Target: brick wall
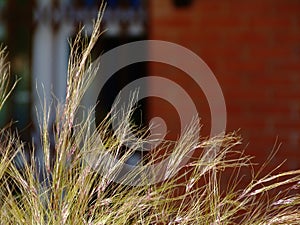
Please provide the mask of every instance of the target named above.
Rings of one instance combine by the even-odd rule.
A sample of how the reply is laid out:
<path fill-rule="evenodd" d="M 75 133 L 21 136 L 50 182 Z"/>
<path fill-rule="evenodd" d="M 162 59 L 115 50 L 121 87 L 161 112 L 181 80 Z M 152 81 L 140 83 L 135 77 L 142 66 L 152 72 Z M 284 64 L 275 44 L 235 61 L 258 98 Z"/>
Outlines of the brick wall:
<path fill-rule="evenodd" d="M 192 50 L 206 62 L 215 74 L 223 91 L 226 102 L 228 116 L 227 131 L 239 130 L 243 138 L 243 145 L 246 149 L 246 153 L 256 156 L 256 162 L 265 161 L 267 156 L 271 151 L 278 136 L 278 143 L 283 143 L 273 162 L 278 164 L 287 158 L 282 170 L 300 168 L 300 0 L 265 0 L 261 1 L 255 0 L 226 0 L 222 1 L 212 0 L 194 0 L 192 5 L 187 8 L 175 8 L 170 0 L 150 0 L 150 39 L 157 39 L 177 43 Z M 181 71 L 170 66 L 152 62 L 150 66 L 150 73 L 154 75 L 163 75 L 179 83 L 193 98 L 197 106 L 203 126 L 202 135 L 207 136 L 210 130 L 210 111 L 206 100 L 201 90 Z M 161 113 L 167 121 L 170 136 L 174 138 L 178 133 L 174 132 L 178 127 L 178 115 L 172 111 L 172 107 L 157 99 L 150 100 L 150 116 Z"/>

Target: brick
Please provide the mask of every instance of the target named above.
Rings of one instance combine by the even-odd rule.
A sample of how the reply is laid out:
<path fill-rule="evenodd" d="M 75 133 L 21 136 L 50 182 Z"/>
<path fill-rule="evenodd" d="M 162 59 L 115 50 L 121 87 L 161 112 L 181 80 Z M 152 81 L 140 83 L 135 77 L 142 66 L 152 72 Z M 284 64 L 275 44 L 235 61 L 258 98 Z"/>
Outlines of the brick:
<path fill-rule="evenodd" d="M 230 100 L 226 102 L 226 105 L 228 117 L 233 119 L 233 120 L 238 116 L 242 118 L 244 117 L 247 111 L 247 108 L 243 106 L 245 105 L 239 104 L 234 103 Z M 226 97 L 225 98 L 226 100 Z"/>
<path fill-rule="evenodd" d="M 245 15 L 254 15 L 256 16 L 261 15 L 272 14 L 272 10 L 270 10 L 273 6 L 272 1 L 269 1 L 266 0 L 262 1 L 230 1 L 229 5 L 228 3 L 227 6 L 227 12 L 230 13 L 237 13 Z"/>
<path fill-rule="evenodd" d="M 277 100 L 296 99 L 300 100 L 300 92 L 298 88 L 296 89 L 298 90 L 292 90 L 291 88 L 287 87 L 287 88 L 279 90 L 276 89 L 275 93 L 274 91 L 274 98 Z M 297 87 L 299 87 L 298 85 Z"/>
<path fill-rule="evenodd" d="M 257 59 L 266 61 L 270 61 L 271 58 L 273 60 L 285 58 L 290 58 L 292 54 L 292 49 L 290 48 L 279 46 L 275 46 L 277 47 L 268 47 L 250 48 L 249 51 L 249 58 L 251 59 L 255 58 L 257 61 Z"/>
<path fill-rule="evenodd" d="M 267 125 L 265 121 L 261 119 L 256 118 L 242 117 L 243 118 L 236 116 L 229 121 L 228 122 L 228 126 L 229 126 L 235 129 L 241 129 L 246 131 L 247 132 L 253 131 L 254 129 L 258 129 L 262 131 L 262 130 L 266 128 Z M 229 117 L 230 119 L 230 114 Z"/>
<path fill-rule="evenodd" d="M 276 45 L 291 46 L 299 46 L 300 40 L 300 31 L 298 32 L 294 32 L 291 30 L 288 32 L 280 32 L 276 33 L 273 35 L 273 39 Z M 299 28 L 300 26 L 300 22 L 298 26 Z"/>
<path fill-rule="evenodd" d="M 209 1 L 194 1 L 194 3 L 195 11 L 199 13 L 196 14 L 205 15 L 222 15 L 222 14 L 224 11 L 224 3 L 216 0 L 213 0 Z"/>
<path fill-rule="evenodd" d="M 172 7 L 171 1 L 162 1 L 154 0 L 156 10 L 151 17 L 150 34 L 150 39 L 162 39 L 184 45 L 196 53 L 205 61 L 215 74 L 223 91 L 227 107 L 228 124 L 227 132 L 241 128 L 240 132 L 244 140 L 243 148 L 247 146 L 246 151 L 257 157 L 257 161 L 264 161 L 273 148 L 277 135 L 283 144 L 278 154 L 272 164 L 278 163 L 285 159 L 295 159 L 300 157 L 300 140 L 294 136 L 299 132 L 300 108 L 300 94 L 299 90 L 300 80 L 299 74 L 300 70 L 300 21 L 299 0 L 286 1 L 278 0 L 252 1 L 248 0 L 242 1 L 230 0 L 221 2 L 216 0 L 206 1 L 195 1 L 191 7 L 179 10 Z M 156 65 L 149 68 L 156 75 L 163 74 L 169 76 L 173 75 L 196 101 L 197 108 L 202 119 L 203 128 L 203 134 L 208 136 L 210 127 L 210 112 L 205 97 L 199 88 L 195 87 L 189 79 L 181 78 L 181 73 L 171 68 Z M 166 111 L 161 114 L 167 116 L 170 121 L 176 123 L 176 117 Z M 162 110 L 168 110 L 157 104 L 153 109 Z M 298 163 L 292 162 L 282 168 L 289 168 Z"/>
<path fill-rule="evenodd" d="M 190 25 L 194 23 L 193 22 L 192 18 L 185 16 L 183 16 L 179 19 L 177 19 L 171 16 L 168 16 L 170 17 L 157 19 L 156 18 L 155 23 L 160 24 L 160 26 L 167 27 L 173 27 L 173 29 L 177 29 L 179 30 L 181 28 L 185 28 Z"/>
<path fill-rule="evenodd" d="M 270 116 L 274 117 L 276 115 L 280 115 L 280 116 L 284 115 L 289 116 L 291 113 L 291 108 L 289 104 L 276 101 L 264 101 L 263 104 L 253 103 L 249 103 L 249 108 L 248 108 L 253 114 L 257 114 L 263 116 Z"/>
<path fill-rule="evenodd" d="M 239 19 L 234 16 L 225 16 L 223 17 L 202 17 L 202 18 L 199 22 L 199 27 L 206 30 L 221 29 L 222 31 L 227 30 L 234 30 L 240 27 L 246 26 L 245 25 L 244 21 Z"/>
<path fill-rule="evenodd" d="M 279 63 L 274 65 L 276 65 L 276 67 L 274 69 L 278 71 L 282 72 L 282 74 L 284 74 L 288 72 L 295 72 L 299 73 L 300 71 L 300 60 L 296 60 L 298 61 L 285 62 L 280 64 Z"/>
<path fill-rule="evenodd" d="M 278 120 L 274 122 L 275 129 L 287 129 L 291 131 L 295 131 L 300 130 L 300 121 L 298 120 L 292 120 L 287 117 L 283 118 L 281 119 L 283 120 Z"/>
<path fill-rule="evenodd" d="M 288 74 L 284 75 L 278 74 L 273 75 L 266 73 L 265 74 L 253 75 L 248 78 L 249 85 L 262 86 L 268 88 L 266 87 L 271 87 L 276 89 L 281 88 L 288 87 L 294 84 L 294 75 L 292 74 Z"/>
<path fill-rule="evenodd" d="M 300 2 L 296 0 L 292 0 L 294 1 L 278 1 L 276 2 L 278 3 L 274 4 L 274 8 L 276 13 L 282 15 L 290 15 L 294 14 L 299 15 L 300 13 Z"/>
<path fill-rule="evenodd" d="M 191 43 L 194 42 L 198 43 L 201 47 L 205 47 L 210 49 L 215 47 L 216 46 L 220 46 L 223 39 L 219 32 L 207 32 L 203 31 L 200 29 L 195 29 L 197 30 L 193 30 L 193 32 L 183 32 L 181 33 L 181 37 L 183 40 Z M 205 42 L 205 46 L 204 44 Z"/>
<path fill-rule="evenodd" d="M 231 99 L 231 101 L 236 102 L 243 103 L 248 105 L 250 101 L 255 102 L 258 104 L 261 103 L 264 103 L 265 100 L 269 99 L 269 94 L 270 96 L 269 90 L 263 88 L 261 89 L 254 89 L 239 87 L 232 87 L 231 89 L 227 90 L 226 89 L 225 95 Z"/>
<path fill-rule="evenodd" d="M 173 10 L 169 1 L 151 0 L 153 1 L 149 1 L 149 6 L 151 10 L 151 14 L 150 19 L 153 18 L 151 19 L 162 17 L 169 16 L 173 11 Z"/>
<path fill-rule="evenodd" d="M 231 48 L 228 46 L 218 46 L 218 44 L 214 45 L 212 44 L 211 46 L 203 47 L 200 48 L 199 51 L 198 55 L 201 57 L 205 58 L 203 59 L 218 61 L 225 62 L 228 60 L 232 61 L 236 61 L 240 59 L 241 57 L 241 50 L 236 48 Z"/>
<path fill-rule="evenodd" d="M 285 30 L 293 24 L 292 19 L 289 17 L 268 16 L 263 15 L 265 16 L 258 16 L 260 17 L 253 16 L 249 17 L 246 26 L 255 30 L 258 28 L 258 29 L 262 28 L 267 30 L 278 29 L 282 30 L 283 29 Z"/>
<path fill-rule="evenodd" d="M 252 73 L 263 73 L 266 71 L 267 67 L 267 66 L 264 62 L 258 61 L 255 60 L 255 58 L 252 60 L 245 61 L 231 60 L 227 59 L 227 61 L 225 65 L 224 66 L 223 70 L 228 72 L 237 73 L 245 73 L 243 72 Z"/>
<path fill-rule="evenodd" d="M 271 41 L 270 35 L 261 32 L 257 32 L 243 31 L 245 32 L 230 33 L 226 35 L 226 44 L 230 45 L 230 46 L 234 45 L 235 46 L 237 45 L 242 47 L 265 46 Z"/>
<path fill-rule="evenodd" d="M 217 78 L 222 89 L 223 86 L 225 91 L 226 87 L 234 86 L 238 85 L 242 85 L 244 81 L 244 77 L 237 74 L 219 74 Z"/>

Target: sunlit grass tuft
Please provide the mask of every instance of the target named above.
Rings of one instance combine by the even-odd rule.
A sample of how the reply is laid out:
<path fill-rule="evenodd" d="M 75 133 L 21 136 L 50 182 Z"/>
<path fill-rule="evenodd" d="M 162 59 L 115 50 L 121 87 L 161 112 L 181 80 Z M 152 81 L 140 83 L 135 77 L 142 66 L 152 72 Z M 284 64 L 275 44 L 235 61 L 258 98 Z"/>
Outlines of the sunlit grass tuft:
<path fill-rule="evenodd" d="M 278 174 L 273 173 L 265 176 L 254 174 L 250 183 L 239 190 L 239 177 L 241 169 L 252 169 L 251 158 L 238 151 L 241 140 L 234 132 L 221 137 L 195 142 L 193 136 L 198 128 L 196 121 L 192 122 L 184 134 L 176 143 L 165 141 L 161 148 L 174 147 L 171 158 L 168 162 L 165 175 L 167 179 L 156 184 L 150 184 L 148 171 L 143 169 L 157 161 L 158 156 L 150 155 L 140 166 L 140 170 L 124 178 L 123 182 L 129 182 L 136 176 L 140 177 L 144 185 L 128 186 L 114 183 L 124 163 L 131 154 L 142 145 L 147 130 L 130 126 L 131 110 L 123 112 L 112 112 L 99 126 L 96 130 L 90 129 L 94 123 L 92 119 L 93 110 L 87 110 L 85 120 L 81 121 L 75 119 L 82 98 L 92 80 L 95 73 L 90 67 L 89 55 L 101 32 L 100 23 L 103 13 L 103 6 L 94 25 L 94 31 L 88 44 L 81 46 L 82 42 L 79 34 L 72 48 L 69 64 L 67 91 L 65 103 L 59 103 L 57 107 L 56 120 L 53 126 L 54 140 L 54 159 L 50 158 L 51 151 L 49 127 L 49 113 L 45 107 L 40 122 L 41 141 L 45 162 L 37 162 L 33 155 L 28 161 L 24 153 L 24 144 L 6 128 L 1 129 L 0 158 L 0 224 L 124 224 L 273 224 L 300 224 L 300 198 L 299 194 L 300 182 L 300 169 Z M 5 61 L 5 54 L 1 53 L 0 64 L 1 79 L 0 88 L 0 109 L 8 96 L 9 68 Z M 212 149 L 216 147 L 220 148 L 214 159 L 209 161 L 204 153 L 199 157 L 193 158 L 185 165 L 180 165 L 181 161 L 191 149 L 204 152 L 203 149 Z M 113 113 L 121 113 L 121 122 L 116 129 L 116 135 L 112 135 L 110 130 L 111 118 L 117 116 Z M 121 157 L 122 146 L 131 141 L 134 133 L 139 134 L 135 144 Z M 17 155 L 25 163 L 22 171 L 12 159 Z M 223 186 L 222 179 L 228 176 L 228 186 Z M 226 174 L 227 169 L 234 172 L 230 175 Z M 108 153 L 113 157 L 107 159 Z"/>

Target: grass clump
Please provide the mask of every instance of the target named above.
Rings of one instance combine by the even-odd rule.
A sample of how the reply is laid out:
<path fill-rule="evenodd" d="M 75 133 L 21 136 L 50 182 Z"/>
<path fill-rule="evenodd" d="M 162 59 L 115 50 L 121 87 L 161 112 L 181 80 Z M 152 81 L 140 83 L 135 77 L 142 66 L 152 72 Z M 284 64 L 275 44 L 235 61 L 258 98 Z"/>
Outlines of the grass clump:
<path fill-rule="evenodd" d="M 197 128 L 195 122 L 190 125 L 182 139 L 174 144 L 165 142 L 162 148 L 174 145 L 173 159 L 168 162 L 167 168 L 172 169 L 171 173 L 176 175 L 156 184 L 146 181 L 149 177 L 143 169 L 157 161 L 157 156 L 148 157 L 140 166 L 141 170 L 128 175 L 124 180 L 137 176 L 143 181 L 143 185 L 130 186 L 114 183 L 121 169 L 122 165 L 144 140 L 145 131 L 129 126 L 131 111 L 123 113 L 124 117 L 117 130 L 120 134 L 139 133 L 137 143 L 122 156 L 119 155 L 125 143 L 129 142 L 131 135 L 120 135 L 116 139 L 111 133 L 109 116 L 94 132 L 91 128 L 93 123 L 92 117 L 93 109 L 87 112 L 87 119 L 80 121 L 75 119 L 82 98 L 95 73 L 89 66 L 89 55 L 100 34 L 100 23 L 103 11 L 101 9 L 98 17 L 94 24 L 94 30 L 89 42 L 82 49 L 80 35 L 77 37 L 70 56 L 65 103 L 58 104 L 55 124 L 53 129 L 54 137 L 54 150 L 51 150 L 49 127 L 49 113 L 46 108 L 40 120 L 41 141 L 44 158 L 42 162 L 33 156 L 28 160 L 25 156 L 24 144 L 6 128 L 1 129 L 0 160 L 0 224 L 140 224 L 300 224 L 300 198 L 299 194 L 300 180 L 300 170 L 262 176 L 258 174 L 253 175 L 250 183 L 242 189 L 238 189 L 238 175 L 243 167 L 251 170 L 250 158 L 235 150 L 240 143 L 240 139 L 235 133 L 229 134 L 222 138 L 216 137 L 210 140 L 204 140 L 194 143 L 190 141 Z M 212 150 L 216 147 L 220 148 L 215 158 L 208 162 L 203 160 L 204 156 L 195 158 L 181 168 L 178 168 L 178 161 L 183 158 L 189 148 Z M 0 53 L 0 109 L 10 93 L 8 89 L 9 73 L 8 64 L 4 64 L 4 53 Z M 232 171 L 231 178 L 227 180 L 228 187 L 224 188 L 222 181 L 227 170 Z M 13 159 L 17 154 L 25 163 L 21 171 Z M 113 157 L 108 159 L 107 152 Z M 93 162 L 92 166 L 86 162 Z M 36 151 L 33 144 L 32 149 Z"/>

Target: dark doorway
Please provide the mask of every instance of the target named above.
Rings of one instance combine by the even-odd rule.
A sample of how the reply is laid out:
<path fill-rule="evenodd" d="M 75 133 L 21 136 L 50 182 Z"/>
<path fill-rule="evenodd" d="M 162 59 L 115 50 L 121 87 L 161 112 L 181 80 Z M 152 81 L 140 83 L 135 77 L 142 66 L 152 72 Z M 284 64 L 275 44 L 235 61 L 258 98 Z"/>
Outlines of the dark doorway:
<path fill-rule="evenodd" d="M 99 94 L 97 100 L 97 106 L 95 111 L 96 125 L 99 125 L 106 116 L 110 111 L 116 98 L 121 90 L 127 85 L 135 80 L 148 75 L 147 62 L 141 62 L 129 65 L 121 69 L 114 74 L 108 81 L 104 86 L 101 91 L 99 89 Z M 103 53 L 123 44 L 127 43 L 146 39 L 146 36 L 142 36 L 138 37 L 129 38 L 109 37 L 102 37 L 97 45 L 96 49 L 100 49 L 96 52 L 103 52 Z M 145 126 L 146 122 L 146 99 L 142 99 L 144 100 L 139 101 L 133 114 L 132 122 L 137 126 Z M 128 52 L 128 55 L 134 53 Z M 97 56 L 94 53 L 93 57 Z M 140 88 L 146 88 L 145 86 Z"/>

